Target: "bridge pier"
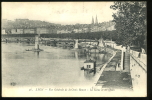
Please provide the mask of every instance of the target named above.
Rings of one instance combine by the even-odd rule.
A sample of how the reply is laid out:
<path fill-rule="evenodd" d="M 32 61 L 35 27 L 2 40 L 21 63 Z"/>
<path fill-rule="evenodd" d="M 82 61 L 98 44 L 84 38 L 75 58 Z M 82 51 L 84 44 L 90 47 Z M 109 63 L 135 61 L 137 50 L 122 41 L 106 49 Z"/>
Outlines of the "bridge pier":
<path fill-rule="evenodd" d="M 19 40 L 20 44 L 22 41 L 20 38 Z"/>
<path fill-rule="evenodd" d="M 6 37 L 5 41 L 7 44 L 8 41 Z"/>
<path fill-rule="evenodd" d="M 35 37 L 35 49 L 39 49 L 39 36 L 37 34 Z"/>
<path fill-rule="evenodd" d="M 75 44 L 74 48 L 77 49 L 78 47 L 78 39 L 75 40 Z"/>
<path fill-rule="evenodd" d="M 99 42 L 98 46 L 103 47 L 105 47 L 105 44 L 102 38 L 100 40 L 99 38 L 98 44 Z"/>
<path fill-rule="evenodd" d="M 19 39 L 16 39 L 17 43 L 19 42 Z"/>

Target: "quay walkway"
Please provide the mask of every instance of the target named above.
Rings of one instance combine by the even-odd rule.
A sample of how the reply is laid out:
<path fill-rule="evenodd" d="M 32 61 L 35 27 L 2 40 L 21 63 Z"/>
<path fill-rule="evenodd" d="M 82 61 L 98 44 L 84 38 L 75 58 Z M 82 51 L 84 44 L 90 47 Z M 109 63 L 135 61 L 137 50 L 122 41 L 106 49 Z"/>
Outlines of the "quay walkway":
<path fill-rule="evenodd" d="M 119 89 L 120 90 L 125 90 L 132 91 L 132 82 L 130 72 L 130 57 L 129 52 L 126 52 L 124 56 L 124 66 L 123 70 L 121 70 L 119 65 L 121 58 L 121 52 L 119 49 L 116 54 L 110 62 L 109 62 L 100 76 L 99 80 L 97 81 L 96 86 L 102 86 L 102 88 L 111 89 L 115 89 L 115 90 Z"/>

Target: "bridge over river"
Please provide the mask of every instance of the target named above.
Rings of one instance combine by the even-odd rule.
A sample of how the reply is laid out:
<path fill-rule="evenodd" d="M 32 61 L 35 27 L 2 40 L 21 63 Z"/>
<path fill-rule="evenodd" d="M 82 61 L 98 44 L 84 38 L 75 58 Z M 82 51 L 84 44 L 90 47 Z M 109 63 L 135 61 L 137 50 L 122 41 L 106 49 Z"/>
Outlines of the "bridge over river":
<path fill-rule="evenodd" d="M 77 48 L 81 46 L 82 47 L 93 47 L 99 45 L 101 46 L 99 47 L 105 47 L 105 43 L 104 43 L 103 39 L 98 40 L 96 39 L 97 40 L 87 39 L 69 39 L 53 38 L 45 38 L 39 37 L 39 44 L 49 45 L 53 46 L 64 47 L 68 47 Z M 35 37 L 4 37 L 0 40 L 3 42 L 7 42 L 5 43 L 10 42 L 18 42 L 16 43 L 20 42 L 33 43 L 34 45 L 35 41 Z"/>

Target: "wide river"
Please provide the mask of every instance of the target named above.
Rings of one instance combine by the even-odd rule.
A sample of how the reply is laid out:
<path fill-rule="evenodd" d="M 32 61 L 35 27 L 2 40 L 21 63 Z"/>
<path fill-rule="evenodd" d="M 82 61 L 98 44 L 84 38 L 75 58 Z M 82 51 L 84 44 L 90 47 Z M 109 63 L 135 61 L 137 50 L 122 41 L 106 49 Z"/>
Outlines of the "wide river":
<path fill-rule="evenodd" d="M 15 83 L 15 87 L 20 87 L 29 86 L 27 87 L 35 86 L 39 86 L 60 87 L 69 87 L 88 86 L 94 84 L 94 77 L 96 74 L 85 71 L 80 69 L 83 65 L 84 61 L 87 59 L 87 55 L 81 49 L 77 50 L 71 49 L 65 49 L 57 47 L 55 47 L 40 45 L 40 48 L 44 50 L 40 52 L 26 51 L 26 49 L 30 49 L 34 48 L 34 44 L 18 43 L 2 43 L 2 84 L 5 88 L 6 87 L 10 86 Z M 108 60 L 110 56 L 107 54 L 91 54 L 91 59 L 96 60 L 98 66 L 104 63 Z"/>

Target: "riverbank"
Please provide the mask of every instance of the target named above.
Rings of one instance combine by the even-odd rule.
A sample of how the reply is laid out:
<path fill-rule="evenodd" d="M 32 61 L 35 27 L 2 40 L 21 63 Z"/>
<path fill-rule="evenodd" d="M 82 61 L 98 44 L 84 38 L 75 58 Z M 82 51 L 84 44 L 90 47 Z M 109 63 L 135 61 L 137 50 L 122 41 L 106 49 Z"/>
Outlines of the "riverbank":
<path fill-rule="evenodd" d="M 111 56 L 108 61 L 103 64 L 96 67 L 96 74 L 94 78 L 94 82 L 93 85 L 96 86 L 96 84 L 97 84 L 100 77 L 101 77 L 102 73 L 107 65 L 112 59 L 116 54 L 117 50 L 108 48 L 106 48 L 107 53 L 111 54 Z M 112 52 L 111 53 L 111 51 L 112 51 Z"/>
<path fill-rule="evenodd" d="M 106 52 L 108 56 L 109 59 L 110 59 L 114 56 L 117 51 L 116 49 L 110 48 L 106 48 Z M 97 72 L 98 72 L 104 67 L 102 66 L 106 66 L 104 65 L 109 63 L 106 63 L 109 61 L 109 60 L 106 62 L 102 64 L 98 64 L 97 62 L 96 71 Z"/>

